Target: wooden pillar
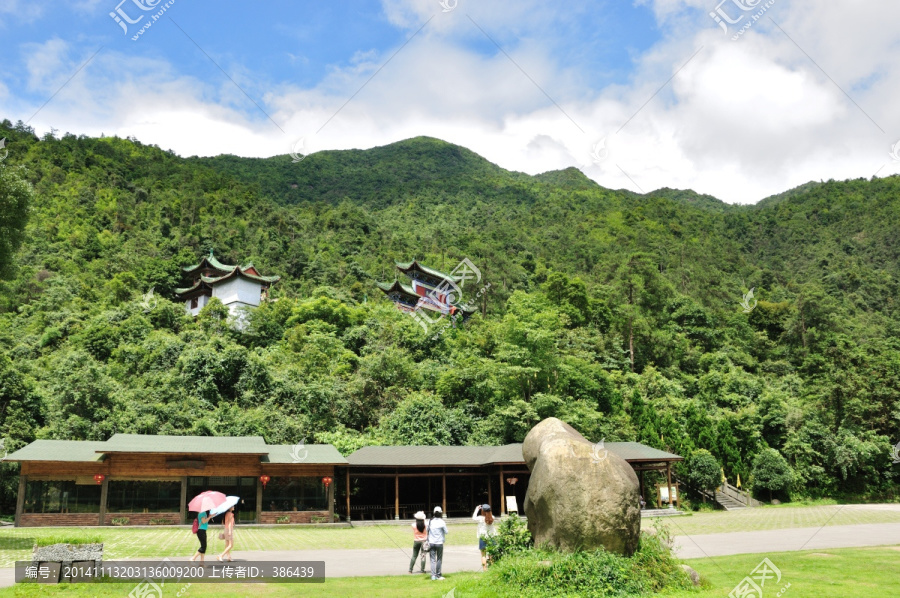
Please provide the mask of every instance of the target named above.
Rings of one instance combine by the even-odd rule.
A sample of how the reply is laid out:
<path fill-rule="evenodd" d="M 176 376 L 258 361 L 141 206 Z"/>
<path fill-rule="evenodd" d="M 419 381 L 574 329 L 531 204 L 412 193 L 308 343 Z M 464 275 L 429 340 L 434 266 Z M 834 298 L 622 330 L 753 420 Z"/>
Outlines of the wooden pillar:
<path fill-rule="evenodd" d="M 351 521 L 351 507 L 350 503 L 351 489 L 350 472 L 349 467 L 346 470 L 346 513 L 347 521 Z"/>
<path fill-rule="evenodd" d="M 447 515 L 447 504 L 446 481 L 446 468 L 443 468 L 442 483 L 442 507 L 443 513 L 446 518 Z"/>
<path fill-rule="evenodd" d="M 181 477 L 180 504 L 180 513 L 181 523 L 186 523 L 187 509 L 186 511 L 187 503 L 187 495 L 188 477 Z"/>
<path fill-rule="evenodd" d="M 489 473 L 486 477 L 487 484 L 488 490 L 488 504 L 490 504 L 493 509 L 496 505 L 493 504 L 492 497 L 492 490 L 490 477 Z"/>
<path fill-rule="evenodd" d="M 499 474 L 500 484 L 500 490 L 501 512 L 503 514 L 507 514 L 506 507 L 505 494 L 505 490 L 503 474 L 503 468 L 501 465 Z"/>
<path fill-rule="evenodd" d="M 432 483 L 433 477 L 428 477 L 428 496 L 426 506 L 424 510 L 426 514 L 431 513 L 433 509 L 432 496 Z"/>
<path fill-rule="evenodd" d="M 674 508 L 673 503 L 672 487 L 671 476 L 671 464 L 668 460 L 666 463 L 666 472 L 668 491 L 669 508 Z"/>
<path fill-rule="evenodd" d="M 644 485 L 644 471 L 642 470 L 641 469 L 639 478 L 640 484 L 640 494 L 641 496 L 644 500 L 646 502 L 645 490 Z"/>
<path fill-rule="evenodd" d="M 334 523 L 335 498 L 334 500 L 336 482 L 335 477 L 335 471 L 333 467 L 330 476 L 332 479 L 332 483 L 328 485 L 327 492 L 327 498 L 329 510 L 328 523 Z"/>
<path fill-rule="evenodd" d="M 20 473 L 19 478 L 18 492 L 15 517 L 15 525 L 16 527 L 20 526 L 20 521 L 24 508 L 24 503 L 26 488 L 27 476 L 23 475 Z M 20 465 L 20 471 L 21 473 L 21 463 Z"/>
<path fill-rule="evenodd" d="M 470 482 L 470 499 L 473 504 L 475 502 L 474 489 L 474 476 L 469 476 Z M 480 499 L 479 502 L 480 504 Z"/>
<path fill-rule="evenodd" d="M 108 477 L 104 477 L 101 484 L 100 510 L 99 513 L 99 525 L 104 525 L 106 510 L 107 510 L 108 492 L 108 487 L 109 481 Z"/>
<path fill-rule="evenodd" d="M 256 497 L 256 523 L 261 523 L 261 516 L 263 500 L 263 489 L 262 482 L 258 476 L 256 479 L 257 488 Z"/>
<path fill-rule="evenodd" d="M 395 475 L 395 520 L 400 520 L 399 505 L 400 504 L 399 497 L 399 475 Z"/>

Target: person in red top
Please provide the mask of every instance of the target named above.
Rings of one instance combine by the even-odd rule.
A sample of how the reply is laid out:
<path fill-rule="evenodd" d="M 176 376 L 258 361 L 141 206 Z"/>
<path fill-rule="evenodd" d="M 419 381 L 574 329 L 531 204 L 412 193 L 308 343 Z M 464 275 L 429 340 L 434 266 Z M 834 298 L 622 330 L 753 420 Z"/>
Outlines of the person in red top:
<path fill-rule="evenodd" d="M 416 559 L 421 551 L 421 568 L 420 573 L 425 573 L 425 552 L 422 547 L 427 537 L 427 528 L 425 523 L 426 517 L 424 511 L 418 511 L 414 516 L 415 520 L 412 524 L 414 540 L 413 552 L 409 567 L 409 573 L 412 575 Z"/>

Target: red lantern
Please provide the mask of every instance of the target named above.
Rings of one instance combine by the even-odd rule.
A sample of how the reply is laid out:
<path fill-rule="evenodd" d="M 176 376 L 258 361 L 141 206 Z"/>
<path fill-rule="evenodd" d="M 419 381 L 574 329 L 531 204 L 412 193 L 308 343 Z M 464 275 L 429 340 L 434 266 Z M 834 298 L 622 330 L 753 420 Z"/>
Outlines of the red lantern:
<path fill-rule="evenodd" d="M 266 485 L 270 480 L 270 476 L 264 474 L 260 476 L 260 480 L 262 483 L 265 489 Z"/>
<path fill-rule="evenodd" d="M 518 479 L 519 478 L 511 477 L 506 479 L 507 483 L 511 485 L 515 485 L 517 483 Z"/>
<path fill-rule="evenodd" d="M 102 483 L 105 478 L 104 474 L 95 474 L 93 477 L 97 484 L 102 484 Z"/>
<path fill-rule="evenodd" d="M 327 489 L 331 483 L 332 483 L 333 479 L 332 477 L 327 477 L 327 476 L 322 478 L 322 481 L 326 488 Z"/>

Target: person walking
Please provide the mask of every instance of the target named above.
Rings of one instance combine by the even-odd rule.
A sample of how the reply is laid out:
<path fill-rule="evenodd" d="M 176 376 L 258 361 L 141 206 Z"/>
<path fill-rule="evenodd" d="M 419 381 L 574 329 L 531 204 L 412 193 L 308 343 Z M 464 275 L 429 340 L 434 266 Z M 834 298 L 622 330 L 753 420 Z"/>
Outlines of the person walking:
<path fill-rule="evenodd" d="M 486 548 L 487 538 L 496 535 L 497 531 L 494 526 L 494 519 L 492 515 L 490 504 L 477 505 L 472 517 L 477 523 L 477 534 L 481 556 L 482 570 L 486 571 L 489 558 L 486 553 Z"/>
<path fill-rule="evenodd" d="M 442 509 L 439 505 L 434 508 L 432 519 L 429 522 L 427 528 L 428 532 L 427 539 L 430 546 L 431 574 L 431 580 L 442 580 L 446 579 L 442 575 L 442 561 L 444 542 L 448 529 L 446 524 L 442 518 Z"/>
<path fill-rule="evenodd" d="M 415 562 L 421 551 L 421 568 L 420 573 L 425 573 L 425 562 L 426 552 L 423 548 L 423 545 L 427 539 L 428 532 L 425 522 L 426 516 L 423 511 L 419 511 L 413 515 L 415 520 L 411 525 L 413 529 L 414 544 L 412 556 L 409 567 L 409 573 L 412 574 L 415 567 Z"/>
<path fill-rule="evenodd" d="M 234 507 L 231 507 L 226 511 L 223 524 L 224 526 L 224 530 L 220 537 L 226 543 L 225 548 L 221 554 L 217 556 L 217 560 L 221 561 L 225 560 L 229 561 L 233 560 L 230 554 L 234 544 L 233 534 L 235 522 L 234 511 Z"/>
<path fill-rule="evenodd" d="M 206 549 L 207 547 L 207 530 L 209 522 L 213 517 L 208 511 L 198 513 L 197 517 L 198 527 L 197 532 L 197 537 L 200 544 L 199 548 L 195 554 L 190 560 L 194 562 L 199 555 L 200 558 L 200 562 L 204 563 Z"/>

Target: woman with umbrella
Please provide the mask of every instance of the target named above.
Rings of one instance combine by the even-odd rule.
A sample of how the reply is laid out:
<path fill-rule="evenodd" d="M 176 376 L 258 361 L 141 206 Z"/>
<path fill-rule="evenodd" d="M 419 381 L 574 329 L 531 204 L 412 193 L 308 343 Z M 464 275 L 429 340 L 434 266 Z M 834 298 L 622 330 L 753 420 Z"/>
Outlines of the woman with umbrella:
<path fill-rule="evenodd" d="M 198 523 L 197 536 L 199 543 L 199 547 L 196 553 L 190 559 L 193 563 L 199 555 L 201 564 L 204 563 L 205 555 L 207 544 L 207 530 L 209 521 L 215 516 L 205 511 L 198 513 L 197 519 Z"/>
<path fill-rule="evenodd" d="M 239 497 L 235 496 L 228 496 L 225 502 L 211 512 L 214 516 L 224 512 L 225 516 L 223 524 L 225 530 L 218 536 L 226 542 L 225 548 L 221 554 L 216 557 L 219 561 L 225 560 L 230 561 L 233 560 L 230 554 L 234 544 L 233 534 L 235 521 L 234 511 L 234 507 L 239 501 Z"/>

